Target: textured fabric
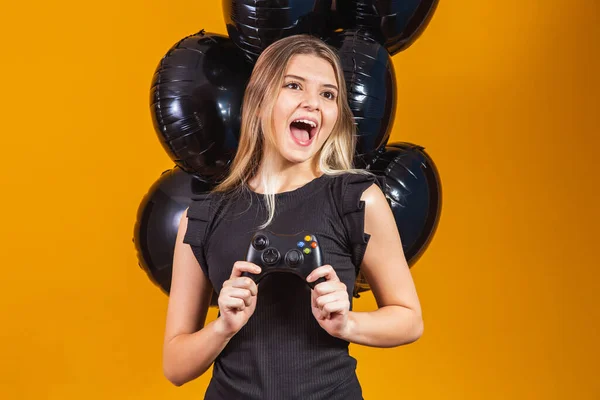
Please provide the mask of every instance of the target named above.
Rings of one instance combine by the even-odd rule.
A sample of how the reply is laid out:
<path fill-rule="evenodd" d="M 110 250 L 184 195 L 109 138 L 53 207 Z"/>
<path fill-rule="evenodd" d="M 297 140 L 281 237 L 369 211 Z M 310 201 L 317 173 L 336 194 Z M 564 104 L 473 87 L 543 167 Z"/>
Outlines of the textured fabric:
<path fill-rule="evenodd" d="M 292 274 L 273 273 L 264 277 L 259 284 L 256 310 L 248 322 L 231 340 L 215 360 L 212 378 L 205 396 L 209 400 L 257 399 L 349 400 L 362 399 L 362 392 L 356 373 L 356 360 L 348 354 L 348 342 L 333 337 L 320 327 L 312 314 L 310 288 L 303 280 Z M 276 213 L 272 224 L 266 229 L 278 234 L 294 234 L 308 232 L 316 235 L 321 247 L 323 263 L 332 265 L 341 281 L 346 284 L 350 301 L 357 272 L 364 255 L 370 236 L 364 232 L 364 203 L 359 200 L 365 189 L 375 183 L 383 189 L 385 180 L 381 177 L 346 173 L 338 176 L 324 175 L 311 181 L 298 189 L 276 195 Z M 230 275 L 234 262 L 245 259 L 252 235 L 267 218 L 264 196 L 249 190 L 235 198 L 214 193 L 195 197 L 188 211 L 188 228 L 183 241 L 190 244 L 204 272 L 218 293 Z"/>

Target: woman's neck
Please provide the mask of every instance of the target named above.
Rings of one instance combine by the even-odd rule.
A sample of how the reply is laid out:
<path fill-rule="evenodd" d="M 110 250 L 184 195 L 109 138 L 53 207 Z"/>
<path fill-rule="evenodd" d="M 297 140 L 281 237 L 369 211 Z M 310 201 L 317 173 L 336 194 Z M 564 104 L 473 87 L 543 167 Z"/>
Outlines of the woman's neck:
<path fill-rule="evenodd" d="M 279 168 L 274 168 L 271 173 L 275 181 L 274 193 L 280 193 L 294 190 L 321 176 L 323 173 L 308 165 L 295 164 L 295 165 Z M 248 183 L 253 192 L 262 193 L 266 192 L 262 182 L 263 175 L 265 172 L 261 166 L 255 176 L 250 179 Z"/>

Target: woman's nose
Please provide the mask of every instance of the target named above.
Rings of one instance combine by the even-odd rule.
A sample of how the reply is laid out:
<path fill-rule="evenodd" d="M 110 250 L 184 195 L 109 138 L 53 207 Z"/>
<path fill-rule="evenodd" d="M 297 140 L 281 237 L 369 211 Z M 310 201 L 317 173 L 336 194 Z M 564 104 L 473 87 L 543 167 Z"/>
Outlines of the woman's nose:
<path fill-rule="evenodd" d="M 305 91 L 305 94 L 302 103 L 302 107 L 306 108 L 310 110 L 319 110 L 320 106 L 320 101 L 318 93 L 313 93 L 309 91 Z"/>

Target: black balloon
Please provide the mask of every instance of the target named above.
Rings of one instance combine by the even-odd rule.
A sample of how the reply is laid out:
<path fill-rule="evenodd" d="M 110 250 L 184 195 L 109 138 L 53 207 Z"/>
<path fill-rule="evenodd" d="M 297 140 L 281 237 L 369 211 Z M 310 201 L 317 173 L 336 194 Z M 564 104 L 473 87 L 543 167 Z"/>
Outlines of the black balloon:
<path fill-rule="evenodd" d="M 250 76 L 251 68 L 230 40 L 223 36 L 202 31 L 183 39 L 172 47 L 160 62 L 153 77 L 150 95 L 151 112 L 155 130 L 164 148 L 172 160 L 185 171 L 195 174 L 208 181 L 215 181 L 225 175 L 238 147 L 241 114 L 240 112 L 245 86 Z"/>
<path fill-rule="evenodd" d="M 148 275 L 151 281 L 162 289 L 166 294 L 170 294 L 174 248 L 179 224 L 182 214 L 191 202 L 192 196 L 210 190 L 210 185 L 191 174 L 185 172 L 176 166 L 171 170 L 165 171 L 151 187 L 148 192 L 143 198 L 138 208 L 133 240 L 137 252 L 138 264 Z M 216 305 L 216 299 L 214 295 L 210 305 Z"/>
<path fill-rule="evenodd" d="M 369 170 L 377 175 L 384 176 L 386 181 L 385 194 L 391 207 L 394 217 L 403 245 L 403 250 L 409 266 L 412 267 L 426 250 L 434 235 L 440 218 L 442 203 L 441 181 L 436 167 L 433 161 L 421 146 L 400 142 L 388 144 L 385 148 L 379 149 L 373 157 Z M 370 290 L 370 285 L 360 272 L 355 285 L 355 294 Z"/>
<path fill-rule="evenodd" d="M 334 34 L 327 42 L 338 50 L 348 91 L 348 100 L 358 131 L 358 138 L 356 150 L 358 167 L 365 167 L 363 156 L 374 151 L 387 143 L 393 119 L 395 114 L 396 84 L 394 68 L 389 54 L 380 44 L 360 30 L 348 30 Z"/>
<path fill-rule="evenodd" d="M 414 144 L 398 142 L 389 144 L 380 151 L 370 168 L 373 173 L 384 175 L 386 179 L 386 196 L 389 200 L 403 244 L 405 255 L 410 266 L 416 263 L 426 249 L 434 234 L 440 217 L 442 202 L 441 182 L 438 171 L 431 157 L 425 152 L 423 147 Z"/>
<path fill-rule="evenodd" d="M 245 55 L 248 61 L 254 63 L 262 51 L 271 44 L 281 38 L 297 34 L 309 34 L 319 37 L 324 37 L 330 32 L 331 0 L 222 0 L 223 12 L 229 36 Z"/>
<path fill-rule="evenodd" d="M 349 1 L 338 1 L 336 5 L 336 14 L 344 28 L 357 28 L 364 29 L 372 35 L 393 55 L 409 47 L 421 34 L 427 26 L 437 8 L 438 0 L 353 0 Z"/>

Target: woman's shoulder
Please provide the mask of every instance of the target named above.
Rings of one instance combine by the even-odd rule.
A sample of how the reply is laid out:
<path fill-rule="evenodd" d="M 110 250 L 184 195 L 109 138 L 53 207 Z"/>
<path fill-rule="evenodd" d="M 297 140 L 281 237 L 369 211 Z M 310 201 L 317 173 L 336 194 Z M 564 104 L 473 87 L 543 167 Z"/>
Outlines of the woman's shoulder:
<path fill-rule="evenodd" d="M 188 210 L 188 215 L 191 213 L 197 213 L 202 212 L 209 207 L 215 196 L 215 192 L 207 191 L 208 192 L 194 193 L 191 197 Z"/>
<path fill-rule="evenodd" d="M 225 197 L 225 193 L 214 191 L 208 191 L 206 192 L 196 193 L 191 196 L 187 211 L 187 216 L 189 220 L 195 220 L 200 221 L 204 224 L 209 223 L 212 219 L 217 209 L 219 208 Z"/>
<path fill-rule="evenodd" d="M 361 171 L 351 170 L 329 175 L 331 182 L 333 195 L 336 200 L 340 202 L 342 209 L 348 211 L 352 211 L 358 208 L 362 208 L 360 204 L 364 196 L 377 196 L 378 193 L 383 193 L 385 189 L 385 177 L 368 171 Z"/>
<path fill-rule="evenodd" d="M 386 201 L 384 193 L 385 187 L 385 177 L 366 171 L 348 171 L 338 174 L 331 178 L 334 202 L 347 235 L 348 240 L 352 250 L 352 261 L 357 268 L 361 264 L 370 235 L 366 234 L 365 227 L 366 208 L 383 208 Z"/>

